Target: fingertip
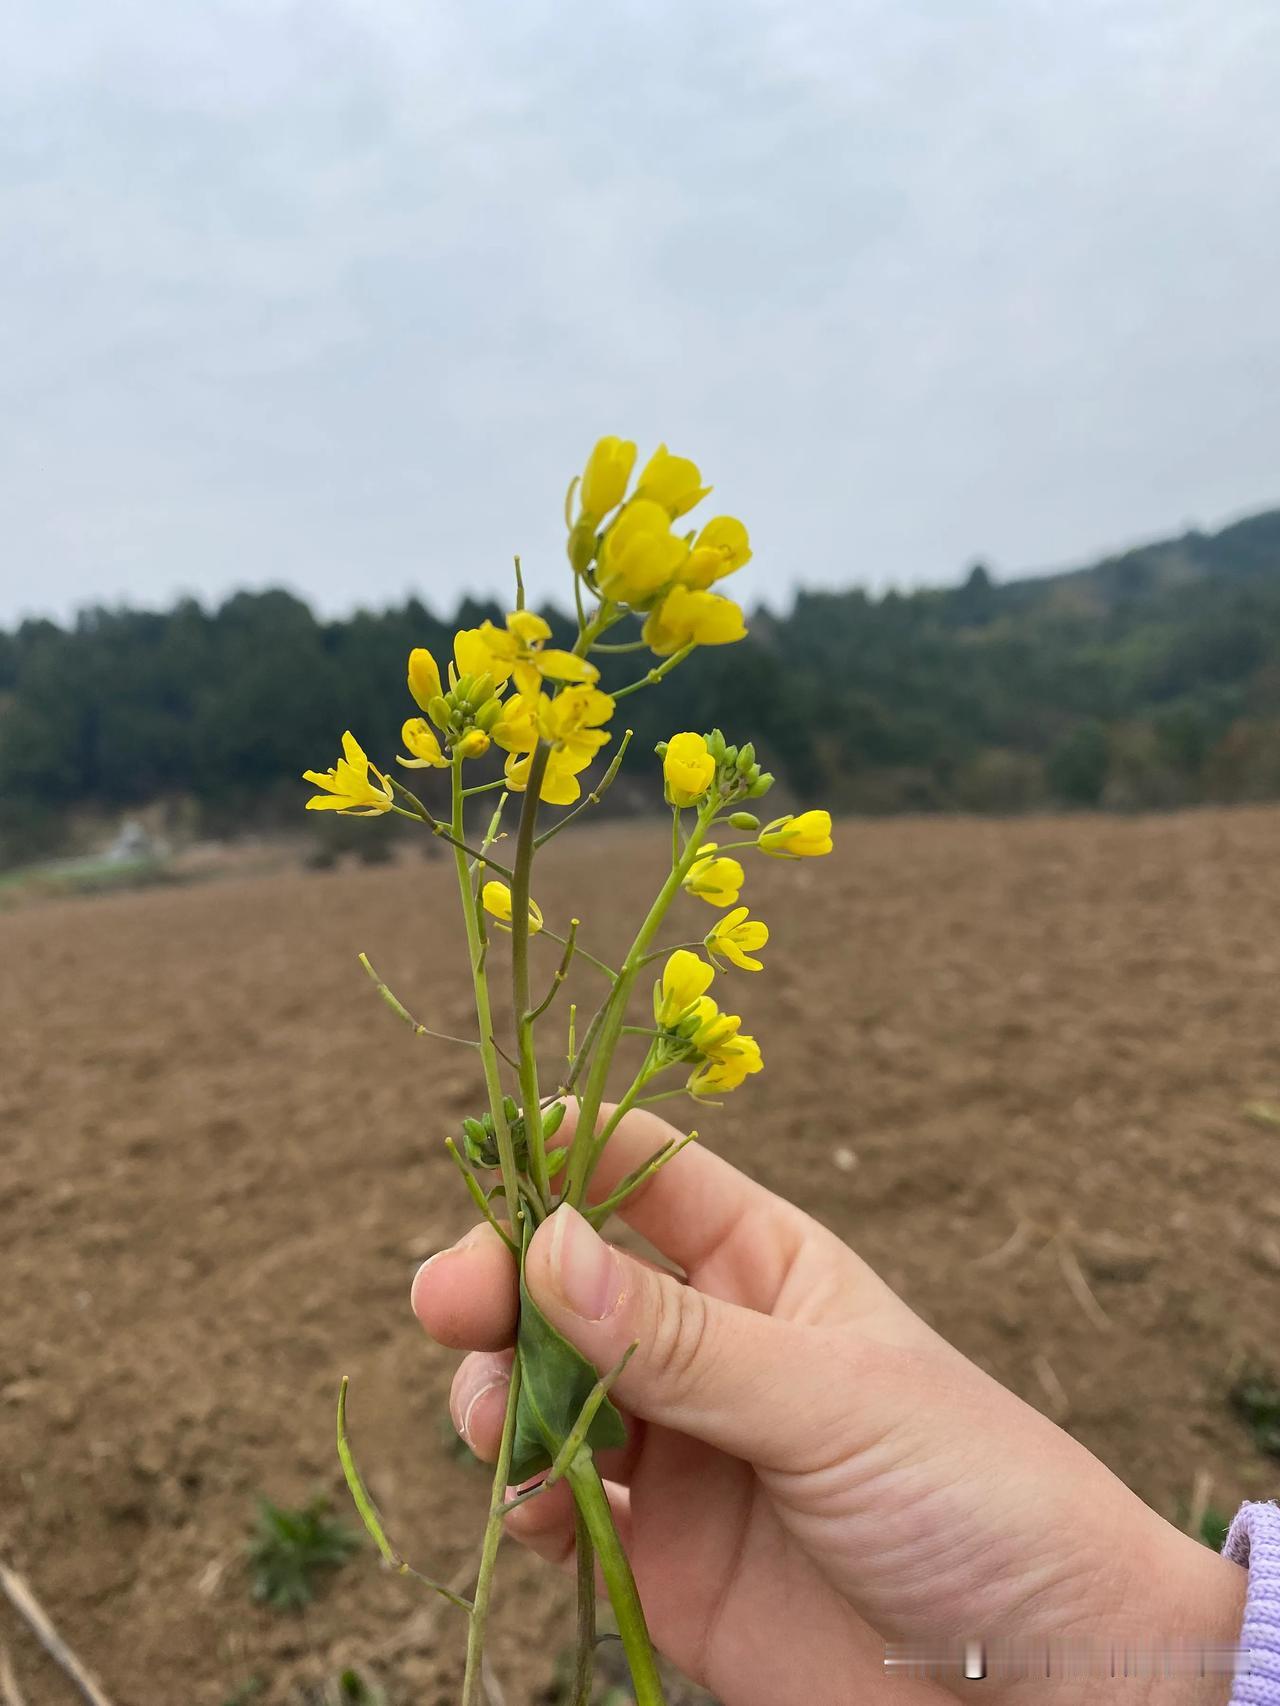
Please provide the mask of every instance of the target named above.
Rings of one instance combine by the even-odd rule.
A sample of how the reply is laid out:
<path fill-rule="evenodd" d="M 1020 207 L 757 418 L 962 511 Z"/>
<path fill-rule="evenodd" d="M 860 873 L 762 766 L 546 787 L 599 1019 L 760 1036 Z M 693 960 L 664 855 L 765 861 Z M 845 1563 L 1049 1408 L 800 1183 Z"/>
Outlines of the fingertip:
<path fill-rule="evenodd" d="M 465 1358 L 455 1374 L 450 1393 L 449 1408 L 454 1427 L 462 1440 L 482 1462 L 496 1462 L 499 1453 L 510 1385 L 511 1353 L 476 1352 Z"/>
<path fill-rule="evenodd" d="M 410 1296 L 412 1310 L 428 1334 L 439 1343 L 455 1349 L 494 1350 L 509 1345 L 514 1338 L 517 1310 L 516 1266 L 508 1247 L 494 1228 L 483 1222 L 456 1244 L 428 1259 L 414 1274 Z"/>

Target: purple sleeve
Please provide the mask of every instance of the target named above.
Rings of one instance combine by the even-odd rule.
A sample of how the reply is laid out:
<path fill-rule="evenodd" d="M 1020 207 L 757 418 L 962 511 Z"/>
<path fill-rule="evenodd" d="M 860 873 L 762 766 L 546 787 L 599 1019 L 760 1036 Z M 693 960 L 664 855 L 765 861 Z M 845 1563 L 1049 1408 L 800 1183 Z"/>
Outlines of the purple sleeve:
<path fill-rule="evenodd" d="M 1247 1502 L 1241 1506 L 1232 1522 L 1222 1550 L 1225 1557 L 1248 1568 L 1246 1607 L 1240 1641 L 1242 1656 L 1231 1699 L 1231 1706 L 1280 1706 L 1280 1506 L 1273 1502 Z"/>

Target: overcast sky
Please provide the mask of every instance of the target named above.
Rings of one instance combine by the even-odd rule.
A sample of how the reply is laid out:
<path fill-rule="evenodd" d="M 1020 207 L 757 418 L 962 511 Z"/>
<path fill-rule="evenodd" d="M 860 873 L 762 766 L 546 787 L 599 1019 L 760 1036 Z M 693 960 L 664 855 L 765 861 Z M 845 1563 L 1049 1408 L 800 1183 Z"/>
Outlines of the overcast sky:
<path fill-rule="evenodd" d="M 909 585 L 953 579 L 978 554 L 1005 575 L 1280 502 L 1280 5 L 1272 0 L 512 0 L 9 0 L 0 82 L 0 621 L 97 602 L 165 603 L 184 590 L 212 600 L 239 586 L 290 585 L 330 612 L 418 593 L 443 608 L 464 588 L 501 592 L 518 549 L 538 595 L 563 585 L 563 488 L 597 434 L 615 432 L 696 456 L 717 488 L 713 503 L 749 521 L 757 558 L 738 582 L 749 596 L 782 599 L 795 585 Z"/>

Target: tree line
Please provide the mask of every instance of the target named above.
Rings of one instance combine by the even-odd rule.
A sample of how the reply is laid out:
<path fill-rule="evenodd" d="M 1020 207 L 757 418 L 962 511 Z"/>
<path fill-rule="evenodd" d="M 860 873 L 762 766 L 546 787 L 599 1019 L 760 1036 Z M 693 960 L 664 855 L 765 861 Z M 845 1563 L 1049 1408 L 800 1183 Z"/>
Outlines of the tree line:
<path fill-rule="evenodd" d="M 675 729 L 721 726 L 734 738 L 752 737 L 790 799 L 855 812 L 962 810 L 1007 813 L 1056 805 L 1129 809 L 1280 797 L 1280 509 L 1210 534 L 1194 532 L 1065 574 L 999 583 L 980 564 L 956 587 L 910 593 L 800 592 L 788 614 L 755 613 L 747 642 L 706 651 L 652 695 L 637 693 L 625 702 L 638 756 Z M 59 848 L 76 819 L 167 802 L 203 834 L 298 821 L 304 767 L 331 763 L 342 728 L 351 726 L 373 756 L 391 757 L 410 704 L 404 686 L 405 656 L 417 644 L 447 655 L 453 629 L 499 615 L 498 608 L 466 600 L 447 622 L 420 602 L 324 621 L 288 592 L 238 593 L 213 609 L 188 599 L 165 613 L 91 608 L 67 626 L 36 619 L 0 635 L 0 857 L 9 863 Z M 652 789 L 618 785 L 616 809 L 652 804 Z M 608 660 L 615 686 L 644 663 L 639 654 Z"/>

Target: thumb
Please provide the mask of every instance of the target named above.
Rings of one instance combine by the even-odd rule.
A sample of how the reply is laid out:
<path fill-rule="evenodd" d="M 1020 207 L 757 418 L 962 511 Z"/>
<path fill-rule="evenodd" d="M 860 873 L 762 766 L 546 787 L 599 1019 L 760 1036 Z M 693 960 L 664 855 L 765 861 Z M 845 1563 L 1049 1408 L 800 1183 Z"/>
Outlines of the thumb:
<path fill-rule="evenodd" d="M 614 1397 L 641 1418 L 682 1432 L 741 1458 L 776 1469 L 804 1469 L 818 1456 L 830 1457 L 830 1442 L 847 1430 L 849 1384 L 831 1365 L 856 1354 L 857 1338 L 830 1329 L 786 1323 L 705 1294 L 607 1244 L 581 1215 L 565 1204 L 537 1229 L 527 1252 L 525 1274 L 531 1294 L 554 1327 L 602 1371 L 615 1365 L 632 1342 L 639 1346 L 615 1384 Z"/>

